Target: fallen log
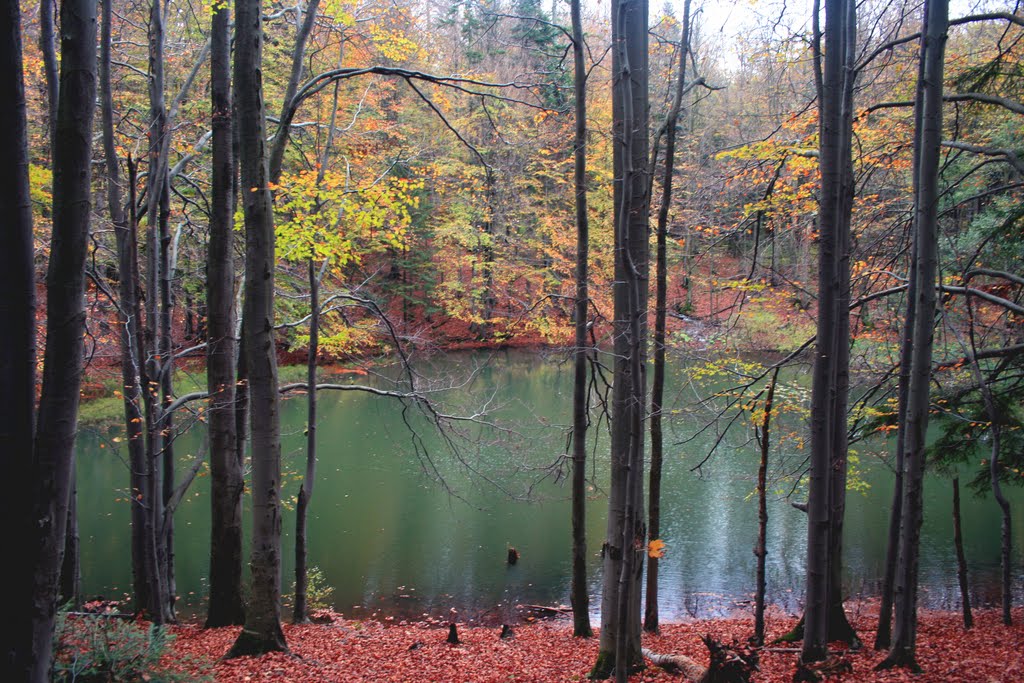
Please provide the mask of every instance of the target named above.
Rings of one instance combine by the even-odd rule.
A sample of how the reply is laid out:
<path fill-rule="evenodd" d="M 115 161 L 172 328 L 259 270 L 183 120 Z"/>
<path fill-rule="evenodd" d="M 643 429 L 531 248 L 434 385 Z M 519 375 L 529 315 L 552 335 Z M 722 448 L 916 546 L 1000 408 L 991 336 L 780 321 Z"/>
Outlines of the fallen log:
<path fill-rule="evenodd" d="M 710 662 L 707 668 L 695 660 L 683 655 L 657 654 L 645 649 L 641 652 L 652 664 L 672 673 L 681 675 L 690 683 L 750 683 L 750 678 L 753 672 L 758 669 L 758 655 L 756 651 L 734 642 L 732 646 L 726 646 L 714 640 L 708 635 L 702 639 L 710 653 Z"/>

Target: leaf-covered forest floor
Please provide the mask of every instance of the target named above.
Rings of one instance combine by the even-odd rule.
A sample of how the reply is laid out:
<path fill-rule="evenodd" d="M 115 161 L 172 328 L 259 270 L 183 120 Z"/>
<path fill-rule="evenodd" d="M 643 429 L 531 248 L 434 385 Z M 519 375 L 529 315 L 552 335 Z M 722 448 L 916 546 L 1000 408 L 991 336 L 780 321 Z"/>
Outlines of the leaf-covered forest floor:
<path fill-rule="evenodd" d="M 388 623 L 347 620 L 336 615 L 331 623 L 284 626 L 291 653 L 217 661 L 229 648 L 238 633 L 238 628 L 205 629 L 190 625 L 173 627 L 176 637 L 165 660 L 171 668 L 197 676 L 211 673 L 217 682 L 385 682 L 398 681 L 480 683 L 517 681 L 542 682 L 583 681 L 595 660 L 598 640 L 572 638 L 571 624 L 563 619 L 515 625 L 513 639 L 499 639 L 500 628 L 459 626 L 460 645 L 447 644 L 448 628 L 444 623 Z M 1024 678 L 1024 609 L 1014 609 L 1014 626 L 1002 626 L 997 610 L 975 610 L 975 628 L 965 632 L 958 612 L 922 612 L 919 624 L 918 661 L 925 673 L 914 675 L 906 670 L 872 671 L 886 653 L 872 651 L 877 605 L 870 603 L 850 608 L 851 620 L 867 646 L 859 652 L 843 653 L 852 663 L 852 672 L 829 680 L 868 682 L 913 681 L 917 683 L 974 682 L 1020 683 Z M 707 664 L 707 651 L 700 640 L 706 633 L 723 642 L 746 641 L 753 631 L 752 617 L 665 624 L 659 636 L 644 635 L 644 647 L 660 654 L 683 654 Z M 763 682 L 792 681 L 798 652 L 798 645 L 767 646 L 760 654 L 760 669 L 752 680 Z M 768 618 L 768 638 L 778 638 L 794 626 L 796 620 L 792 616 L 777 614 Z M 631 677 L 631 681 L 680 681 L 681 677 L 652 667 Z"/>

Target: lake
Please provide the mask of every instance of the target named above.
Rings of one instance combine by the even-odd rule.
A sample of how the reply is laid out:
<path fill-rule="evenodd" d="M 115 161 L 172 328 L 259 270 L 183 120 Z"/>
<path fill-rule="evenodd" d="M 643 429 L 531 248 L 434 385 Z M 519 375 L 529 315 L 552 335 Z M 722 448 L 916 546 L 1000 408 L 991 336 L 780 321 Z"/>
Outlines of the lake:
<path fill-rule="evenodd" d="M 507 620 L 520 604 L 567 604 L 570 575 L 569 463 L 563 458 L 571 412 L 572 368 L 557 355 L 513 352 L 435 357 L 417 367 L 449 414 L 467 415 L 486 404 L 493 426 L 460 421 L 444 440 L 416 408 L 404 412 L 395 400 L 354 392 L 322 392 L 318 424 L 319 469 L 309 520 L 310 562 L 333 590 L 329 602 L 348 617 L 445 618 L 454 608 L 463 620 Z M 717 436 L 715 428 L 693 437 L 706 414 L 685 411 L 715 387 L 694 384 L 681 362 L 669 372 L 666 405 L 675 411 L 667 428 L 662 510 L 666 554 L 661 563 L 661 603 L 663 620 L 711 616 L 746 608 L 754 589 L 757 513 L 754 492 L 759 451 L 747 422 L 736 425 L 707 464 L 695 471 Z M 83 594 L 121 599 L 130 588 L 128 472 L 118 430 L 82 430 L 77 444 Z M 799 470 L 806 454 L 798 439 L 804 420 L 796 410 L 777 417 L 772 433 L 786 436 L 771 454 L 776 477 L 769 505 L 768 600 L 798 613 L 804 588 L 805 516 L 785 499 L 795 483 L 781 474 Z M 887 443 L 856 444 L 858 490 L 849 493 L 845 532 L 846 595 L 872 597 L 881 582 L 892 475 L 880 457 Z M 953 608 L 959 601 L 953 548 L 950 480 L 933 475 L 926 483 L 921 565 L 921 600 L 928 607 Z M 177 582 L 181 615 L 202 613 L 206 590 L 209 529 L 208 477 L 198 477 L 176 516 Z M 999 595 L 999 512 L 992 497 L 980 498 L 965 489 L 962 502 L 965 543 L 975 604 L 995 604 Z M 283 593 L 292 592 L 294 503 L 304 463 L 305 399 L 295 396 L 282 403 L 285 501 Z M 605 528 L 607 472 L 606 422 L 599 421 L 592 427 L 588 519 L 592 608 L 599 608 L 599 552 Z M 1015 591 L 1024 584 L 1024 495 L 1012 488 Z M 197 424 L 175 441 L 183 468 L 201 448 L 205 430 Z M 807 397 L 796 372 L 795 385 L 775 399 L 794 408 Z M 505 564 L 509 545 L 522 554 L 516 566 Z M 355 378 L 385 386 L 386 378 Z"/>

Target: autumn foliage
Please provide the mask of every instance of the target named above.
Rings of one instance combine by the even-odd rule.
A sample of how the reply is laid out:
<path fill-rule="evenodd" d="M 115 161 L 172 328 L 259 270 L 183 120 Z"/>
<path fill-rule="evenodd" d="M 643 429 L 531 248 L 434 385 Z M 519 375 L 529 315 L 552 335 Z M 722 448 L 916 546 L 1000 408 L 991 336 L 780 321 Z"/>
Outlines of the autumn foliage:
<path fill-rule="evenodd" d="M 447 644 L 448 624 L 444 621 L 401 622 L 353 621 L 336 614 L 322 613 L 329 623 L 284 626 L 291 652 L 219 661 L 237 635 L 237 628 L 203 629 L 195 625 L 172 626 L 173 640 L 161 664 L 187 678 L 212 675 L 217 682 L 277 681 L 299 683 L 412 681 L 493 683 L 510 681 L 555 682 L 584 680 L 596 656 L 597 640 L 572 638 L 570 623 L 559 620 L 516 625 L 513 638 L 500 638 L 501 625 L 475 626 L 470 623 L 460 624 L 458 645 Z M 976 681 L 1009 683 L 1024 680 L 1024 616 L 1018 608 L 1012 627 L 1003 626 L 996 611 L 978 611 L 975 628 L 965 632 L 958 614 L 947 612 L 922 613 L 917 658 L 925 673 L 915 676 L 904 670 L 873 671 L 885 653 L 868 650 L 834 653 L 850 664 L 853 672 L 830 680 L 871 683 L 911 680 L 921 683 L 940 683 Z M 663 625 L 660 635 L 644 634 L 644 647 L 652 652 L 682 655 L 706 666 L 709 654 L 701 638 L 707 635 L 722 643 L 745 643 L 753 628 L 752 618 L 745 615 L 727 619 Z M 799 649 L 786 645 L 769 645 L 758 651 L 760 667 L 751 680 L 766 683 L 793 680 Z M 872 641 L 877 605 L 871 603 L 854 605 L 850 620 L 866 642 Z M 769 614 L 768 643 L 787 632 L 796 622 L 794 615 Z M 687 679 L 650 665 L 646 670 L 631 677 L 631 681 L 679 681 Z"/>

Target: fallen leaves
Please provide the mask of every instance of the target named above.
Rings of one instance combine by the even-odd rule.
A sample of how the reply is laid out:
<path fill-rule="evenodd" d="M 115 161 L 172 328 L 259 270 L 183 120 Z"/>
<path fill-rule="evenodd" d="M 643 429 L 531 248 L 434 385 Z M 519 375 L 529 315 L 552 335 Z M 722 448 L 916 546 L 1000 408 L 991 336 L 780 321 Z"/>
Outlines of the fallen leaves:
<path fill-rule="evenodd" d="M 385 624 L 380 622 L 337 619 L 328 624 L 284 625 L 291 654 L 274 653 L 260 657 L 219 661 L 237 636 L 237 628 L 203 630 L 197 626 L 176 626 L 169 664 L 203 658 L 218 682 L 251 681 L 287 681 L 293 683 L 429 681 L 433 682 L 490 683 L 517 681 L 538 683 L 584 681 L 595 660 L 599 641 L 572 638 L 570 623 L 560 620 L 517 625 L 514 639 L 501 639 L 499 627 L 473 627 L 459 623 L 459 646 L 447 645 L 448 626 L 438 623 Z M 979 682 L 1018 683 L 1024 679 L 1024 612 L 1018 608 L 1014 614 L 1016 626 L 1002 626 L 997 611 L 977 611 L 975 628 L 964 632 L 957 613 L 923 612 L 919 626 L 918 661 L 925 672 L 917 677 L 904 670 L 873 672 L 873 668 L 886 654 L 868 649 L 844 655 L 851 661 L 853 672 L 830 680 L 870 683 L 909 681 L 917 683 Z M 684 655 L 706 665 L 708 654 L 700 638 L 707 634 L 723 642 L 744 641 L 753 633 L 752 618 L 739 618 L 664 625 L 660 635 L 644 635 L 644 646 L 656 652 Z M 760 669 L 752 680 L 767 683 L 792 682 L 798 650 L 767 647 L 760 652 Z M 865 643 L 872 642 L 876 616 L 870 605 L 852 608 L 850 618 Z M 769 621 L 769 640 L 790 630 L 796 622 L 791 616 L 776 614 Z M 679 681 L 678 677 L 652 667 L 630 678 L 632 682 Z M 199 668 L 189 672 L 184 664 L 181 673 L 199 675 Z"/>

